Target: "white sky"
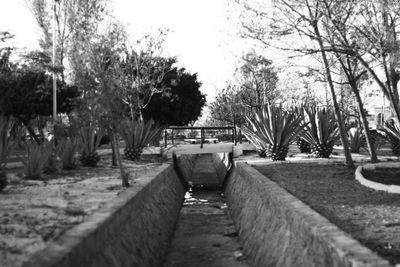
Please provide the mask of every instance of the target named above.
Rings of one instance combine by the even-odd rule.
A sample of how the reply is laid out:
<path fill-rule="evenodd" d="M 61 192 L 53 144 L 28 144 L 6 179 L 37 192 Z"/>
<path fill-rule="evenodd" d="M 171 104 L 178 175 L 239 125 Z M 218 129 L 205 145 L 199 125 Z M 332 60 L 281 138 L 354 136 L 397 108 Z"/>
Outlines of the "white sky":
<path fill-rule="evenodd" d="M 146 32 L 154 32 L 160 27 L 171 29 L 165 44 L 165 51 L 171 56 L 177 56 L 179 64 L 193 73 L 197 72 L 203 85 L 201 90 L 206 93 L 208 102 L 212 101 L 216 93 L 216 88 L 221 89 L 226 80 L 230 79 L 235 66 L 236 57 L 241 55 L 243 47 L 241 41 L 234 36 L 234 27 L 227 19 L 227 0 L 112 0 L 115 17 L 127 25 L 129 34 L 133 37 L 137 37 Z M 32 15 L 26 6 L 24 0 L 0 0 L 0 31 L 8 30 L 15 34 L 17 45 L 32 48 L 37 47 L 37 41 L 40 31 Z"/>

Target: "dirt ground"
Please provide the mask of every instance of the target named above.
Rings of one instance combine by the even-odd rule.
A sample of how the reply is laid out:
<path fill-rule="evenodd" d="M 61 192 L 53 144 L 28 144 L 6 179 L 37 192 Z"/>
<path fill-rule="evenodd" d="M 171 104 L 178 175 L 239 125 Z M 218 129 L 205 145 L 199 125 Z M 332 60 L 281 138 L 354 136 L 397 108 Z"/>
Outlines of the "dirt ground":
<path fill-rule="evenodd" d="M 358 183 L 355 178 L 353 169 L 347 169 L 343 164 L 334 164 L 324 165 L 308 163 L 303 163 L 280 164 L 276 165 L 259 165 L 253 166 L 270 179 L 276 182 L 288 191 L 320 213 L 353 237 L 388 260 L 393 263 L 400 263 L 400 194 L 392 194 L 367 188 Z"/>
<path fill-rule="evenodd" d="M 16 169 L 8 170 L 8 179 L 11 183 L 0 194 L 0 266 L 4 267 L 19 266 L 33 253 L 43 248 L 48 240 L 57 238 L 70 228 L 84 221 L 86 217 L 99 209 L 118 195 L 123 191 L 119 174 L 119 168 L 110 168 L 110 156 L 102 155 L 102 159 L 96 168 L 80 167 L 76 170 L 62 172 L 56 175 L 47 175 L 48 180 L 42 181 L 25 180 L 21 178 L 22 169 Z M 131 186 L 135 186 L 135 181 L 141 174 L 145 174 L 161 163 L 154 159 L 148 159 L 135 162 L 123 161 L 130 174 L 130 180 Z"/>
<path fill-rule="evenodd" d="M 46 242 L 51 239 L 56 239 L 71 227 L 82 222 L 91 214 L 119 195 L 123 190 L 117 168 L 110 168 L 110 157 L 102 154 L 102 160 L 97 168 L 89 168 L 81 167 L 77 170 L 71 171 L 65 171 L 55 176 L 48 176 L 49 180 L 43 181 L 33 181 L 20 178 L 22 170 L 17 168 L 8 172 L 10 184 L 0 195 L 0 267 L 18 266 L 32 254 L 45 246 Z M 320 165 L 303 163 L 298 165 L 293 163 L 289 165 L 284 164 L 275 166 L 257 166 L 258 169 L 271 179 L 277 182 L 341 228 L 366 245 L 394 263 L 400 263 L 400 195 L 379 192 L 360 185 L 354 178 L 354 170 L 348 170 L 342 165 Z M 131 185 L 135 187 L 135 181 L 140 175 L 153 171 L 154 167 L 162 163 L 152 158 L 135 163 L 125 161 L 125 165 L 131 174 L 130 181 Z M 298 152 L 291 148 L 289 157 L 295 159 Z M 356 160 L 367 161 L 365 155 L 355 155 Z M 340 151 L 335 151 L 333 158 L 340 158 Z M 240 251 L 238 247 L 234 247 L 234 252 Z"/>
<path fill-rule="evenodd" d="M 362 174 L 363 174 L 364 178 L 384 184 L 391 185 L 400 185 L 400 167 L 397 169 L 391 169 L 377 168 L 374 170 L 363 170 Z"/>

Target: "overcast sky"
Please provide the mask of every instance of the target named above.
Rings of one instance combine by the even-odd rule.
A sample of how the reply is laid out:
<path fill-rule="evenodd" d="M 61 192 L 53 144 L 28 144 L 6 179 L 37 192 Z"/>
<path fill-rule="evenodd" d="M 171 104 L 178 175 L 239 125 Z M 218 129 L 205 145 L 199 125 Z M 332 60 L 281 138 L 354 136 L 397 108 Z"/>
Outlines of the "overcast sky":
<path fill-rule="evenodd" d="M 243 48 L 241 43 L 235 36 L 235 25 L 227 19 L 227 0 L 111 0 L 115 17 L 123 22 L 128 28 L 128 33 L 133 37 L 137 37 L 146 32 L 155 32 L 160 27 L 171 29 L 165 45 L 165 51 L 171 56 L 177 56 L 180 64 L 192 72 L 198 72 L 199 80 L 203 82 L 203 92 L 208 95 L 207 99 L 211 101 L 215 95 L 217 88 L 221 88 L 230 77 L 235 67 L 236 57 L 241 55 L 239 51 Z M 16 35 L 16 42 L 20 45 L 30 48 L 37 48 L 37 40 L 40 32 L 32 15 L 26 6 L 24 0 L 0 0 L 0 31 L 8 30 Z"/>

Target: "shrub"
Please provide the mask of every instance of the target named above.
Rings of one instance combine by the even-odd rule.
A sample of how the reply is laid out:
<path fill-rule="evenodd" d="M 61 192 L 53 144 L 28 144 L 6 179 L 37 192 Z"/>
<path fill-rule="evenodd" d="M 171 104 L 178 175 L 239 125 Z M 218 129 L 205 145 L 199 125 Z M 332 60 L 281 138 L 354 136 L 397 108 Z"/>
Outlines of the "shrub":
<path fill-rule="evenodd" d="M 286 111 L 282 109 L 282 106 L 277 106 L 265 105 L 260 111 L 255 114 L 254 118 L 248 117 L 245 117 L 250 126 L 245 126 L 243 130 L 244 135 L 258 148 L 262 154 L 265 149 L 267 157 L 271 157 L 272 160 L 285 160 L 287 154 L 289 149 L 289 144 L 293 142 L 303 130 L 306 124 L 304 123 L 303 114 L 296 108 L 292 108 Z"/>
<path fill-rule="evenodd" d="M 228 134 L 224 133 L 225 134 L 220 134 L 215 137 L 217 137 L 219 141 L 230 142 L 232 142 L 233 136 L 232 138 L 232 134 Z"/>
<path fill-rule="evenodd" d="M 146 122 L 141 120 L 126 120 L 121 126 L 120 131 L 121 135 L 125 142 L 126 146 L 124 150 L 124 154 L 125 158 L 133 161 L 139 159 L 142 152 L 145 147 L 156 139 L 161 135 L 162 128 L 156 125 L 152 119 Z"/>
<path fill-rule="evenodd" d="M 329 110 L 324 108 L 310 107 L 305 107 L 306 121 L 310 123 L 307 125 L 306 130 L 302 136 L 305 140 L 311 144 L 311 151 L 315 157 L 325 158 L 329 158 L 333 150 L 333 145 L 335 141 L 339 139 L 339 129 L 336 122 L 333 112 Z"/>

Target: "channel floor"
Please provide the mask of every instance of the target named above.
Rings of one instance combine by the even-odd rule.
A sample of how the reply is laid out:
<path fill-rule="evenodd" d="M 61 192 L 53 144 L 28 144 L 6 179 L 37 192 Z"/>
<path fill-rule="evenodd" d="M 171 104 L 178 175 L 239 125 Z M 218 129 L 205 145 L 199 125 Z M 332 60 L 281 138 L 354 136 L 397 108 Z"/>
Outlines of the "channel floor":
<path fill-rule="evenodd" d="M 242 251 L 238 239 L 238 234 L 231 219 L 221 191 L 217 189 L 202 189 L 200 188 L 186 193 L 185 199 L 171 245 L 170 251 L 164 266 L 171 267 L 245 267 L 250 265 Z"/>

